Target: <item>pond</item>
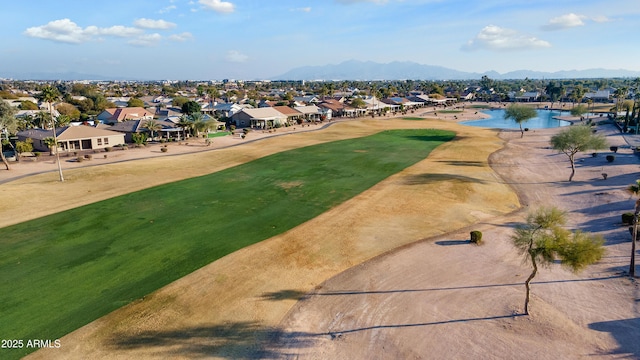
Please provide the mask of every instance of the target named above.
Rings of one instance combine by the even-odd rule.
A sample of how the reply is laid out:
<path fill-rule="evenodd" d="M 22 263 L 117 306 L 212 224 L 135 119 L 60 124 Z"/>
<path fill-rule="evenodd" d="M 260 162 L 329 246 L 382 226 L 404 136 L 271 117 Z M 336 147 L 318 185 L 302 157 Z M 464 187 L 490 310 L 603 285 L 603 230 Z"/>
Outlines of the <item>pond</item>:
<path fill-rule="evenodd" d="M 536 110 L 538 116 L 522 123 L 523 128 L 537 129 L 552 128 L 571 125 L 570 121 L 560 120 L 555 117 L 564 116 L 568 116 L 571 114 L 565 111 L 545 110 Z M 503 129 L 519 129 L 519 125 L 515 121 L 504 119 L 505 110 L 500 109 L 482 111 L 483 113 L 491 116 L 490 118 L 478 120 L 473 120 L 460 122 L 461 124 L 466 125 L 480 127 Z"/>

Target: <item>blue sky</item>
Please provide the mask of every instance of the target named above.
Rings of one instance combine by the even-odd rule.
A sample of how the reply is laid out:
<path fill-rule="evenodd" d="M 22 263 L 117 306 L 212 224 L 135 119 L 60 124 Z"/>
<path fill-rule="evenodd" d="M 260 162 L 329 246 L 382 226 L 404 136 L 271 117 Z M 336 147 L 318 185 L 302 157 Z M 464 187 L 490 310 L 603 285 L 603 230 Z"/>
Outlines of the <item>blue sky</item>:
<path fill-rule="evenodd" d="M 140 79 L 263 79 L 273 77 L 299 66 L 335 64 L 348 60 L 373 61 L 377 62 L 408 61 L 474 72 L 494 70 L 501 73 L 521 69 L 552 71 L 596 68 L 640 70 L 640 50 L 636 38 L 640 28 L 640 7 L 637 0 L 363 0 L 130 0 L 92 1 L 78 0 L 38 1 L 2 1 L 3 20 L 0 24 L 3 40 L 0 49 L 0 78 L 7 73 L 45 72 L 72 72 Z"/>

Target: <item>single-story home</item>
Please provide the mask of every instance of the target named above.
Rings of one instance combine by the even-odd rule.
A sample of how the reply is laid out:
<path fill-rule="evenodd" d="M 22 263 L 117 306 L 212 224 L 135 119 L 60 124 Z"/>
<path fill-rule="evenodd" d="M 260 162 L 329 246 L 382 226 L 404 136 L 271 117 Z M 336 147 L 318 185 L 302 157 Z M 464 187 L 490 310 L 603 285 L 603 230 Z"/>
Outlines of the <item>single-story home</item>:
<path fill-rule="evenodd" d="M 97 116 L 98 120 L 105 123 L 116 123 L 128 120 L 146 120 L 154 118 L 154 112 L 152 112 L 140 107 L 131 107 L 129 108 L 112 108 L 106 109 Z"/>
<path fill-rule="evenodd" d="M 291 107 L 287 106 L 275 106 L 272 108 L 280 112 L 285 115 L 286 115 L 288 124 L 295 124 L 300 119 L 304 119 L 304 114 L 297 110 Z"/>
<path fill-rule="evenodd" d="M 124 134 L 118 132 L 102 129 L 95 128 L 91 126 L 82 125 L 78 126 L 69 126 L 56 128 L 56 135 L 58 142 L 58 152 L 68 152 L 107 148 L 116 145 L 125 143 Z M 50 151 L 44 140 L 53 137 L 53 130 L 34 129 L 17 132 L 18 141 L 24 141 L 28 138 L 32 139 L 34 150 L 41 151 Z"/>
<path fill-rule="evenodd" d="M 234 124 L 239 127 L 248 127 L 262 129 L 284 125 L 287 120 L 287 115 L 284 114 L 271 107 L 264 107 L 266 108 L 248 109 L 243 109 L 239 112 L 232 115 L 231 119 Z"/>
<path fill-rule="evenodd" d="M 109 127 L 109 130 L 121 133 L 123 134 L 126 142 L 131 144 L 133 141 L 133 133 L 150 133 L 150 131 L 144 127 L 148 120 L 129 120 L 127 121 L 117 123 Z M 154 137 L 158 136 L 162 138 L 175 138 L 180 139 L 182 135 L 183 129 L 176 124 L 170 121 L 162 121 L 156 120 L 156 122 L 161 128 L 156 132 L 154 132 Z"/>
<path fill-rule="evenodd" d="M 324 120 L 323 117 L 324 115 L 326 120 L 327 109 L 325 108 L 322 109 L 315 105 L 309 105 L 307 106 L 299 106 L 295 107 L 296 110 L 302 113 L 307 121 L 320 121 Z"/>

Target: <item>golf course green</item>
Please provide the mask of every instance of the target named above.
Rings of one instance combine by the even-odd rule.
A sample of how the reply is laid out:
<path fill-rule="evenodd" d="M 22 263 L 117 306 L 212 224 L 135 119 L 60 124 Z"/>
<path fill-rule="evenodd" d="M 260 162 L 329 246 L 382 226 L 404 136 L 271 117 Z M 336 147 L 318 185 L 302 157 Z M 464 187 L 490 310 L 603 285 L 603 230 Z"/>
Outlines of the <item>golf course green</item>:
<path fill-rule="evenodd" d="M 363 192 L 379 182 L 427 157 L 433 149 L 456 136 L 452 131 L 430 130 L 392 130 L 361 138 L 338 141 L 282 152 L 212 174 L 146 189 L 1 229 L 0 277 L 3 287 L 0 297 L 0 335 L 2 339 L 56 339 L 118 308 L 144 296 L 232 252 L 284 232 Z M 37 349 L 21 349 L 3 352 L 3 356 L 19 357 Z"/>

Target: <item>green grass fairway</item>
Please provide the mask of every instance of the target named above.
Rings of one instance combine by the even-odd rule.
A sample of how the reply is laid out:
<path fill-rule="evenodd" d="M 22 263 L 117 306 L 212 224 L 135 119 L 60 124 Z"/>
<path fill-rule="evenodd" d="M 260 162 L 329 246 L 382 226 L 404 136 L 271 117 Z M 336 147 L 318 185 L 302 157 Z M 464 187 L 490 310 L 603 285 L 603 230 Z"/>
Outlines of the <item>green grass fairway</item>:
<path fill-rule="evenodd" d="M 424 158 L 437 146 L 454 138 L 454 132 L 438 130 L 392 130 L 361 138 L 334 142 L 283 152 L 213 174 L 164 185 L 103 201 L 1 229 L 0 280 L 3 289 L 0 295 L 0 339 L 56 339 L 217 259 L 237 250 L 281 233 L 315 217 Z M 0 350 L 0 358 L 19 357 L 34 349 L 23 349 L 18 351 Z"/>

